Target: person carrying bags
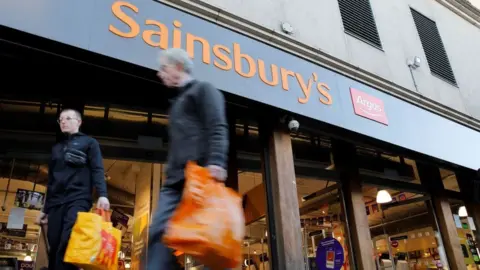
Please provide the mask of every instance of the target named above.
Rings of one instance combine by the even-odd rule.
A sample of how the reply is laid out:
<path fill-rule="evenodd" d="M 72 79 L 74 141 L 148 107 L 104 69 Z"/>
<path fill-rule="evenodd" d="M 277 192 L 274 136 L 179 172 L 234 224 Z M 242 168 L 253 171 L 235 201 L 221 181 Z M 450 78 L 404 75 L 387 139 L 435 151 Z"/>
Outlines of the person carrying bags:
<path fill-rule="evenodd" d="M 173 251 L 165 243 L 163 238 L 168 231 L 171 220 L 177 210 L 186 213 L 185 211 L 180 210 L 186 185 L 186 173 L 203 175 L 202 181 L 187 181 L 188 197 L 197 202 L 207 201 L 204 196 L 216 196 L 206 191 L 207 182 L 220 189 L 216 194 L 227 194 L 226 189 L 222 183 L 226 180 L 227 174 L 226 169 L 227 165 L 229 141 L 226 117 L 224 95 L 210 83 L 197 80 L 192 77 L 193 69 L 193 62 L 186 51 L 176 48 L 171 48 L 161 52 L 159 59 L 160 67 L 157 75 L 166 86 L 177 90 L 178 94 L 171 106 L 169 121 L 169 145 L 167 163 L 167 177 L 161 189 L 157 209 L 153 216 L 149 230 L 147 270 L 161 270 L 174 269 L 176 261 Z M 234 195 L 234 204 L 241 208 L 241 200 Z M 237 214 L 238 220 L 242 222 L 243 212 Z M 243 238 L 243 234 L 240 230 L 236 237 Z M 216 211 L 210 208 L 209 212 Z M 183 209 L 189 207 L 184 205 Z M 244 224 L 241 224 L 243 230 Z M 218 214 L 222 214 L 221 210 Z"/>
<path fill-rule="evenodd" d="M 49 270 L 60 270 L 79 269 L 74 265 L 63 260 L 78 213 L 89 212 L 92 207 L 92 195 L 94 186 L 99 196 L 97 204 L 97 209 L 108 210 L 110 207 L 104 173 L 103 160 L 99 144 L 95 139 L 79 131 L 82 121 L 81 113 L 72 109 L 65 109 L 61 112 L 58 122 L 63 135 L 62 140 L 53 146 L 51 159 L 49 165 L 49 175 L 46 198 L 44 208 L 37 217 L 36 223 L 43 227 L 48 224 L 47 235 L 49 247 Z"/>

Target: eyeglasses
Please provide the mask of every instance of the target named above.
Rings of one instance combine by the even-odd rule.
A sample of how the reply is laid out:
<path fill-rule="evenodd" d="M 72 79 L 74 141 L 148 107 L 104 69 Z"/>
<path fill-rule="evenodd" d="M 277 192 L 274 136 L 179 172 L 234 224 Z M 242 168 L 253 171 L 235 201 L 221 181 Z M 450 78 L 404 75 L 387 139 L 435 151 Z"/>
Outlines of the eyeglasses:
<path fill-rule="evenodd" d="M 74 120 L 78 120 L 77 118 L 67 117 L 65 118 L 60 118 L 57 120 L 58 121 L 56 122 L 60 124 L 63 120 L 68 121 Z"/>

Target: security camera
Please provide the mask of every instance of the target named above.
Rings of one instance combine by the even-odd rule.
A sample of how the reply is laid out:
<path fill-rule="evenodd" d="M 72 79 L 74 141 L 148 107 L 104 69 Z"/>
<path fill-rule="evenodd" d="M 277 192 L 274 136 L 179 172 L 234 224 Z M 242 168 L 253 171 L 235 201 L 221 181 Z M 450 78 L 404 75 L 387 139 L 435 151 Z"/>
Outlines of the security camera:
<path fill-rule="evenodd" d="M 293 132 L 297 132 L 300 126 L 300 123 L 296 120 L 292 118 L 293 119 L 289 120 L 288 125 L 289 130 Z"/>
<path fill-rule="evenodd" d="M 413 61 L 414 66 L 419 67 L 420 67 L 421 61 L 420 57 L 416 56 Z"/>
<path fill-rule="evenodd" d="M 289 130 L 289 131 L 293 132 L 297 132 L 299 130 L 300 124 L 299 122 L 292 117 L 287 115 L 286 115 L 281 118 L 281 123 L 286 124 Z"/>
<path fill-rule="evenodd" d="M 407 60 L 407 64 L 410 68 L 414 69 L 419 68 L 421 64 L 421 60 L 420 57 L 416 56 L 412 58 Z"/>

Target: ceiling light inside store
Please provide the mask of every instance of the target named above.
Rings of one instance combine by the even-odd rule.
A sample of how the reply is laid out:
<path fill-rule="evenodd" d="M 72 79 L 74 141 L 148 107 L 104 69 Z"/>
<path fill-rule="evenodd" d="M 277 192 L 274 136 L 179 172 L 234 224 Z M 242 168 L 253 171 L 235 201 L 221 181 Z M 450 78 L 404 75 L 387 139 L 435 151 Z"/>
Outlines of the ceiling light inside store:
<path fill-rule="evenodd" d="M 376 201 L 378 204 L 382 204 L 387 203 L 392 201 L 392 197 L 391 196 L 388 192 L 389 191 L 383 190 L 379 190 L 377 194 Z"/>
<path fill-rule="evenodd" d="M 461 217 L 467 217 L 468 215 L 467 211 L 465 206 L 461 206 L 458 211 L 458 215 Z"/>

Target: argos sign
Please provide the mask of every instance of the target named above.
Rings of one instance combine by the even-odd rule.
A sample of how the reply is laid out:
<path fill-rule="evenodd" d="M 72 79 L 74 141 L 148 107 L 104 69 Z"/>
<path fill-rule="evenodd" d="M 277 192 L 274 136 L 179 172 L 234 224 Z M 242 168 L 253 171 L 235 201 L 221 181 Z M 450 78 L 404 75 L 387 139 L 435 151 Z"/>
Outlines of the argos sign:
<path fill-rule="evenodd" d="M 350 92 L 355 114 L 378 122 L 388 126 L 388 121 L 387 116 L 385 110 L 383 101 L 377 98 L 367 94 L 359 90 L 354 88 L 350 88 Z"/>

